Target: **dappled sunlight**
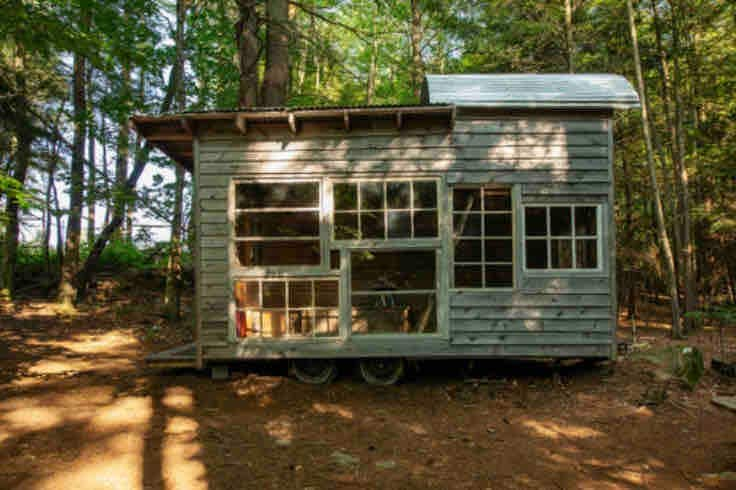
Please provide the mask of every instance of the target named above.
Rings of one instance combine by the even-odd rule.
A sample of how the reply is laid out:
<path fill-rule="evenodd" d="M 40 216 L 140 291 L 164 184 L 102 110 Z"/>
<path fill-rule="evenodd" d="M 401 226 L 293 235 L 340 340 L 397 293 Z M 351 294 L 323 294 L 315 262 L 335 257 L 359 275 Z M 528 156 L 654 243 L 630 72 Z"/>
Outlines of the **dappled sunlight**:
<path fill-rule="evenodd" d="M 294 437 L 293 430 L 293 424 L 288 416 L 282 416 L 278 418 L 267 422 L 264 427 L 269 436 L 278 442 L 284 442 L 288 443 L 292 441 Z"/>
<path fill-rule="evenodd" d="M 550 421 L 523 420 L 521 424 L 539 436 L 556 440 L 562 438 L 583 439 L 604 436 L 600 431 L 583 426 L 568 423 L 560 424 Z"/>
<path fill-rule="evenodd" d="M 61 424 L 64 419 L 58 409 L 51 407 L 44 407 L 36 406 L 11 411 L 3 415 L 3 423 L 14 432 L 23 433 L 34 431 L 48 430 Z"/>
<path fill-rule="evenodd" d="M 57 347 L 62 348 L 70 352 L 80 354 L 99 354 L 110 355 L 121 349 L 137 347 L 138 341 L 132 335 L 119 331 L 110 331 L 100 334 L 80 334 L 69 337 L 68 340 L 42 340 L 34 338 L 28 339 L 25 343 L 30 346 L 53 347 Z"/>
<path fill-rule="evenodd" d="M 237 380 L 234 384 L 234 392 L 240 397 L 253 399 L 259 406 L 264 407 L 274 402 L 271 393 L 283 384 L 285 378 L 279 377 L 260 376 L 252 374 L 243 379 Z"/>
<path fill-rule="evenodd" d="M 165 390 L 165 395 L 162 400 L 163 405 L 169 409 L 173 409 L 183 411 L 191 411 L 194 404 L 194 398 L 191 389 L 183 387 L 170 387 Z"/>
<path fill-rule="evenodd" d="M 352 410 L 346 408 L 340 405 L 328 403 L 315 402 L 312 406 L 314 410 L 318 413 L 323 414 L 327 414 L 336 415 L 340 417 L 345 419 L 352 420 L 354 417 Z"/>
<path fill-rule="evenodd" d="M 150 419 L 152 412 L 151 401 L 149 397 L 125 397 L 116 400 L 110 405 L 98 410 L 94 416 L 90 421 L 90 428 L 94 430 L 103 431 L 110 431 L 123 429 L 129 427 L 135 427 L 144 424 Z"/>
<path fill-rule="evenodd" d="M 193 418 L 181 416 L 172 416 L 167 422 L 162 452 L 162 475 L 166 484 L 165 489 L 204 489 L 209 488 L 206 479 L 206 468 L 199 458 L 202 450 L 201 446 L 197 439 L 199 425 Z"/>

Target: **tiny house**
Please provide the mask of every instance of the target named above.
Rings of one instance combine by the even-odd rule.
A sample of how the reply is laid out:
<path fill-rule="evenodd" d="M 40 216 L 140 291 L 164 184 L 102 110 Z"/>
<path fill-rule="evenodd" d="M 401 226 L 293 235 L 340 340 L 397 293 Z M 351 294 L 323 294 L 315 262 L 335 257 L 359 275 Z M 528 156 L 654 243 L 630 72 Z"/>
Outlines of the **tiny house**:
<path fill-rule="evenodd" d="M 198 367 L 241 360 L 289 358 L 299 379 L 324 383 L 335 375 L 337 359 L 356 359 L 366 381 L 392 383 L 402 374 L 404 359 L 509 357 L 518 358 L 611 358 L 616 349 L 615 238 L 613 176 L 613 110 L 638 107 L 638 95 L 623 77 L 612 75 L 427 75 L 421 105 L 282 108 L 255 108 L 133 117 L 132 123 L 141 135 L 193 174 L 195 212 L 196 340 L 193 351 Z"/>

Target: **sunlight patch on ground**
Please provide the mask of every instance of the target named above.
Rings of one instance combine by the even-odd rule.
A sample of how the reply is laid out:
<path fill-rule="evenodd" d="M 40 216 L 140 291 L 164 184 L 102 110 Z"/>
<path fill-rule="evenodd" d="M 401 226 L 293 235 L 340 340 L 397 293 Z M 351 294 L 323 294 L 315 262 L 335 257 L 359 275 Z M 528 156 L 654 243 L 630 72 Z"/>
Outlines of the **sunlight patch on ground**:
<path fill-rule="evenodd" d="M 582 439 L 602 436 L 603 434 L 596 430 L 583 426 L 566 423 L 560 424 L 549 421 L 544 422 L 532 420 L 524 420 L 522 425 L 531 430 L 540 436 L 552 439 L 559 439 L 562 437 L 577 439 Z"/>
<path fill-rule="evenodd" d="M 336 415 L 342 418 L 351 420 L 355 417 L 352 411 L 346 408 L 336 404 L 315 402 L 313 406 L 314 411 L 321 414 L 329 414 Z"/>
<path fill-rule="evenodd" d="M 48 430 L 61 424 L 64 420 L 58 409 L 51 407 L 34 406 L 9 412 L 3 415 L 4 422 L 12 431 L 23 433 L 34 431 L 39 431 Z"/>
<path fill-rule="evenodd" d="M 249 375 L 245 378 L 237 381 L 234 384 L 235 393 L 240 397 L 249 398 L 256 400 L 259 406 L 264 407 L 269 405 L 274 401 L 270 393 L 283 383 L 283 378 L 279 377 L 273 377 Z"/>
<path fill-rule="evenodd" d="M 26 371 L 31 375 L 38 376 L 47 375 L 57 375 L 82 372 L 87 371 L 105 371 L 110 372 L 126 370 L 131 368 L 135 365 L 133 361 L 129 359 L 120 359 L 116 358 L 104 359 L 97 359 L 93 360 L 80 358 L 71 358 L 63 356 L 51 356 L 43 360 L 37 362 L 29 367 Z"/>
<path fill-rule="evenodd" d="M 184 387 L 170 387 L 165 390 L 165 395 L 162 400 L 163 405 L 170 409 L 176 410 L 190 411 L 194 405 L 193 395 L 191 389 Z"/>
<path fill-rule="evenodd" d="M 278 441 L 292 442 L 293 438 L 293 425 L 288 416 L 282 416 L 274 420 L 268 421 L 265 425 L 266 432 L 273 438 Z"/>
<path fill-rule="evenodd" d="M 152 409 L 150 397 L 125 397 L 117 400 L 109 406 L 99 409 L 90 421 L 90 425 L 94 430 L 103 431 L 109 431 L 122 429 L 127 427 L 136 426 L 146 423 L 152 415 Z"/>
<path fill-rule="evenodd" d="M 62 341 L 56 340 L 45 341 L 37 339 L 27 339 L 26 344 L 30 346 L 53 347 L 59 347 L 78 354 L 93 354 L 100 353 L 108 355 L 121 349 L 132 347 L 137 345 L 138 341 L 130 335 L 119 331 L 111 331 L 98 335 L 85 334 L 72 336 L 71 339 Z"/>
<path fill-rule="evenodd" d="M 169 419 L 166 426 L 162 457 L 162 473 L 167 489 L 204 489 L 208 488 L 206 477 L 206 468 L 199 458 L 202 450 L 201 446 L 197 441 L 198 423 L 192 418 L 180 416 L 174 416 Z"/>

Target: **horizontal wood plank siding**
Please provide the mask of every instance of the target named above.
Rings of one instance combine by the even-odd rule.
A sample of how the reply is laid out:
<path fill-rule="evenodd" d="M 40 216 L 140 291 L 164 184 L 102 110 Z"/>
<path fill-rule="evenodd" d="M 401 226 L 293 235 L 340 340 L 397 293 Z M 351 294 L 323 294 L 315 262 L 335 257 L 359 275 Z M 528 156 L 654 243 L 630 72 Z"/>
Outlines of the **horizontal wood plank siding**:
<path fill-rule="evenodd" d="M 530 275 L 522 273 L 513 292 L 451 290 L 447 299 L 450 340 L 409 342 L 361 339 L 360 344 L 290 344 L 290 348 L 222 348 L 227 338 L 229 300 L 227 194 L 231 178 L 346 176 L 391 177 L 418 173 L 444 175 L 450 185 L 494 182 L 518 186 L 521 202 L 609 204 L 610 178 L 608 119 L 591 117 L 474 119 L 459 117 L 450 133 L 413 131 L 392 132 L 387 130 L 342 132 L 331 129 L 320 135 L 292 134 L 286 130 L 259 132 L 254 130 L 241 137 L 203 137 L 200 144 L 200 168 L 197 209 L 200 213 L 201 280 L 200 291 L 203 342 L 212 358 L 227 358 L 234 351 L 239 358 L 320 356 L 337 357 L 380 354 L 424 356 L 431 351 L 438 355 L 562 356 L 569 355 L 609 356 L 614 322 L 611 312 L 609 257 L 603 257 L 604 269 L 599 274 L 564 275 Z"/>

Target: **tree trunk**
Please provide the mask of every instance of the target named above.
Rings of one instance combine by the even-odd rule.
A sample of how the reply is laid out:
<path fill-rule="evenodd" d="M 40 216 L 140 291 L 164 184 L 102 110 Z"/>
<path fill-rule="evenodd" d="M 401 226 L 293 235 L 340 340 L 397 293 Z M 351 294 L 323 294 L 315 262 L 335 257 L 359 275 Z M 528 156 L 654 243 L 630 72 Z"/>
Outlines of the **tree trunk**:
<path fill-rule="evenodd" d="M 235 34 L 238 51 L 239 71 L 239 107 L 250 107 L 258 105 L 258 73 L 257 66 L 260 48 L 257 34 L 258 28 L 258 21 L 256 11 L 257 0 L 238 0 L 239 16 Z"/>
<path fill-rule="evenodd" d="M 421 12 L 419 6 L 419 0 L 411 0 L 411 49 L 412 61 L 411 72 L 412 88 L 415 101 L 419 101 L 421 94 L 421 90 L 424 77 L 424 67 L 421 54 L 421 45 L 423 36 L 421 18 Z"/>
<path fill-rule="evenodd" d="M 71 180 L 69 214 L 67 224 L 64 259 L 62 263 L 58 297 L 60 304 L 65 307 L 72 307 L 76 294 L 75 278 L 79 268 L 80 252 L 82 210 L 84 199 L 84 159 L 86 127 L 86 111 L 87 113 L 85 80 L 86 74 L 86 61 L 84 56 L 75 52 L 73 66 L 73 99 L 74 131 L 70 174 Z M 83 25 L 88 27 L 88 17 L 86 11 L 83 15 Z"/>
<path fill-rule="evenodd" d="M 109 241 L 119 229 L 123 222 L 125 215 L 121 207 L 115 206 L 113 210 L 113 217 L 98 236 L 78 276 L 77 283 L 79 285 L 77 299 L 82 299 L 86 294 L 88 285 L 96 268 L 103 250 Z M 146 142 L 142 149 L 136 153 L 136 157 L 132 171 L 119 189 L 120 199 L 124 200 L 127 195 L 132 194 L 147 163 L 149 154 L 153 147 L 150 142 Z M 172 68 L 170 75 L 167 89 L 159 112 L 164 113 L 170 110 L 175 90 L 175 83 L 174 68 Z"/>
<path fill-rule="evenodd" d="M 572 0 L 565 0 L 565 20 L 566 40 L 568 71 L 570 73 L 575 73 L 574 58 L 575 47 L 573 33 L 573 13 Z"/>
<path fill-rule="evenodd" d="M 286 106 L 287 92 L 289 76 L 289 56 L 288 52 L 289 40 L 288 0 L 268 0 L 266 4 L 267 25 L 266 65 L 263 77 L 261 102 L 263 106 L 275 107 Z"/>
<path fill-rule="evenodd" d="M 366 99 L 366 104 L 371 105 L 373 101 L 375 93 L 377 70 L 377 51 L 378 47 L 377 42 L 377 37 L 375 31 L 375 24 L 371 22 L 371 38 L 369 71 L 368 75 Z"/>
<path fill-rule="evenodd" d="M 672 337 L 681 337 L 679 300 L 677 289 L 677 282 L 672 252 L 666 226 L 657 178 L 652 141 L 649 124 L 648 111 L 645 88 L 640 59 L 638 43 L 638 39 L 632 0 L 627 0 L 628 21 L 632 40 L 632 46 L 638 89 L 641 101 L 641 116 L 647 156 L 647 160 L 653 194 L 659 239 L 666 270 L 668 274 L 669 288 L 671 298 L 672 320 Z"/>
<path fill-rule="evenodd" d="M 14 62 L 16 66 L 15 75 L 18 96 L 16 110 L 13 123 L 17 139 L 17 148 L 15 154 L 15 162 L 13 177 L 20 185 L 24 186 L 32 155 L 33 128 L 29 119 L 30 115 L 28 109 L 29 103 L 26 92 L 25 65 L 25 52 L 22 46 L 17 45 Z M 20 227 L 19 219 L 20 205 L 18 198 L 14 193 L 9 193 L 6 199 L 6 225 L 4 254 L 2 252 L 2 270 L 0 276 L 0 296 L 9 299 L 13 297 Z"/>
<path fill-rule="evenodd" d="M 130 133 L 127 119 L 118 121 L 117 152 L 115 166 L 115 188 L 113 194 L 113 215 L 117 215 L 124 216 L 126 205 L 124 189 L 127 176 L 128 163 L 130 151 Z M 130 67 L 124 66 L 122 70 L 122 90 L 126 91 L 130 90 Z M 122 238 L 120 230 L 116 228 L 114 239 L 118 240 Z"/>
<path fill-rule="evenodd" d="M 87 193 L 87 218 L 86 241 L 91 244 L 94 240 L 96 215 L 96 160 L 95 135 L 91 123 L 88 132 L 88 160 Z M 90 65 L 88 72 L 87 79 L 87 84 L 88 96 L 87 101 L 89 105 L 90 121 L 94 120 L 93 114 L 92 85 L 93 70 Z"/>
<path fill-rule="evenodd" d="M 111 193 L 109 166 L 107 151 L 108 140 L 107 139 L 107 134 L 106 119 L 104 115 L 101 115 L 100 120 L 100 129 L 102 152 L 102 163 L 103 167 L 102 170 L 104 183 L 105 187 L 104 191 L 105 199 L 105 212 L 103 226 L 107 224 L 110 220 L 110 213 L 113 206 L 112 204 Z"/>
<path fill-rule="evenodd" d="M 175 190 L 173 216 L 171 226 L 171 237 L 164 298 L 164 304 L 169 316 L 176 319 L 180 318 L 181 276 L 182 272 L 181 261 L 181 228 L 183 208 L 183 197 L 185 178 L 184 168 L 175 163 L 176 171 Z M 186 103 L 184 63 L 184 33 L 187 7 L 186 0 L 177 0 L 177 7 L 175 78 L 177 110 L 181 112 L 185 109 Z"/>

